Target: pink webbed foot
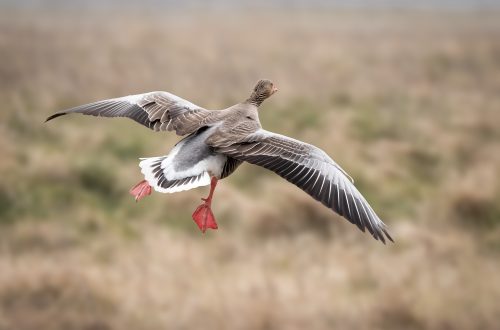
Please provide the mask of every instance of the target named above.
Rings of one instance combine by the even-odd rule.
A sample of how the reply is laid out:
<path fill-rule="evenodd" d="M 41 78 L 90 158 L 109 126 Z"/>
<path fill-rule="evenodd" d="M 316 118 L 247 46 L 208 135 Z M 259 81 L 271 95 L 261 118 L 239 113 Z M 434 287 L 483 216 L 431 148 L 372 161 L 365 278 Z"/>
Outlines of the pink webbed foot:
<path fill-rule="evenodd" d="M 203 204 L 199 205 L 192 215 L 193 220 L 204 234 L 207 228 L 214 229 L 218 229 L 218 226 L 215 220 L 215 218 L 211 209 L 211 203 L 214 191 L 217 184 L 218 179 L 212 176 L 211 183 L 210 192 L 208 198 L 201 198 L 204 202 Z"/>
<path fill-rule="evenodd" d="M 135 197 L 135 201 L 137 202 L 143 198 L 151 194 L 152 190 L 151 187 L 146 180 L 143 180 L 136 185 L 130 189 L 129 193 Z"/>
<path fill-rule="evenodd" d="M 214 229 L 218 229 L 218 226 L 215 220 L 215 218 L 211 209 L 210 202 L 205 201 L 203 204 L 199 205 L 192 215 L 193 220 L 204 234 L 207 228 Z"/>

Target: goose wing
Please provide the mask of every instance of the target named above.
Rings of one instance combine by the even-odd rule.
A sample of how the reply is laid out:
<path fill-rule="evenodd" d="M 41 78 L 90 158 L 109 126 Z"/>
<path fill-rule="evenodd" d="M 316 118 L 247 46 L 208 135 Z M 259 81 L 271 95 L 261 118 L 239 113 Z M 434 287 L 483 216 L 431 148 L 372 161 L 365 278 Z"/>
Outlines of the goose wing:
<path fill-rule="evenodd" d="M 366 200 L 356 188 L 348 174 L 322 150 L 307 143 L 261 129 L 235 140 L 238 141 L 231 144 L 227 142 L 214 146 L 216 151 L 236 159 L 258 165 L 272 171 L 298 187 L 323 204 L 359 227 L 364 232 L 366 228 L 376 240 L 380 240 L 385 243 L 386 238 L 393 240 L 387 231 L 386 226 L 376 214 Z"/>
<path fill-rule="evenodd" d="M 109 117 L 127 117 L 155 131 L 174 131 L 179 135 L 184 135 L 189 134 L 206 125 L 212 122 L 217 112 L 204 109 L 190 102 L 170 93 L 161 91 L 157 91 L 147 93 L 128 96 L 99 101 L 71 108 L 54 114 L 48 117 L 46 121 L 71 113 L 80 113 L 86 115 Z"/>

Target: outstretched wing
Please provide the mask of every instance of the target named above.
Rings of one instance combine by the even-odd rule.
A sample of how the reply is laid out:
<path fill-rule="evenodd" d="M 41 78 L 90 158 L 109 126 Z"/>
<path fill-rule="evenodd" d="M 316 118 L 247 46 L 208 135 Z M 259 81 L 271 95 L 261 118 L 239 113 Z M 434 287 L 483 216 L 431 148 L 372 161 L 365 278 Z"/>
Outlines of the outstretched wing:
<path fill-rule="evenodd" d="M 281 135 L 260 129 L 233 144 L 226 144 L 214 146 L 216 151 L 237 159 L 261 166 L 274 172 L 300 188 L 314 198 L 344 217 L 364 232 L 366 227 L 374 238 L 385 243 L 385 237 L 392 241 L 391 237 L 386 230 L 386 226 L 375 213 L 365 199 L 352 183 L 349 176 L 322 150 L 312 145 Z"/>
<path fill-rule="evenodd" d="M 170 93 L 161 91 L 152 92 L 99 101 L 65 110 L 48 117 L 46 121 L 71 113 L 78 113 L 89 115 L 107 117 L 127 117 L 155 131 L 174 131 L 179 135 L 184 135 L 189 134 L 204 126 L 210 122 L 216 112 L 204 109 L 192 103 Z"/>

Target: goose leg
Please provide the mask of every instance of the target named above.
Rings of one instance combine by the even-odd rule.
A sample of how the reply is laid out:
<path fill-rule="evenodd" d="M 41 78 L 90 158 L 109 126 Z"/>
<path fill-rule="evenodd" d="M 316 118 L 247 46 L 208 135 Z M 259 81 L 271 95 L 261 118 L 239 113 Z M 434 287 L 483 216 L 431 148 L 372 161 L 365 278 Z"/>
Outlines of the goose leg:
<path fill-rule="evenodd" d="M 206 229 L 209 228 L 213 229 L 217 229 L 218 227 L 211 209 L 211 204 L 214 191 L 218 181 L 216 177 L 211 177 L 211 184 L 209 196 L 201 199 L 205 202 L 199 205 L 192 215 L 193 219 L 203 233 L 205 233 Z"/>
<path fill-rule="evenodd" d="M 137 202 L 141 199 L 151 194 L 152 189 L 151 188 L 151 187 L 145 179 L 137 184 L 129 190 L 129 193 L 135 197 L 135 201 Z"/>

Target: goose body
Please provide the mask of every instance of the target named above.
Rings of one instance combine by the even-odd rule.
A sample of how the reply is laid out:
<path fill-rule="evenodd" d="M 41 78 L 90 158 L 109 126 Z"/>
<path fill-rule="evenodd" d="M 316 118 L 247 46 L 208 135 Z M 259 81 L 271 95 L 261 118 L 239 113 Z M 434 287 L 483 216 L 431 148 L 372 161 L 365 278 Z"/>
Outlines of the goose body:
<path fill-rule="evenodd" d="M 155 131 L 175 131 L 177 135 L 186 136 L 175 145 L 167 155 L 141 159 L 139 166 L 145 178 L 129 191 L 139 200 L 150 194 L 152 190 L 163 193 L 173 193 L 211 184 L 210 194 L 193 214 L 193 218 L 203 232 L 208 228 L 216 229 L 217 225 L 211 209 L 212 196 L 217 182 L 233 173 L 240 164 L 245 161 L 265 168 L 274 172 L 296 186 L 364 231 L 368 230 L 374 238 L 385 243 L 386 238 L 392 241 L 384 224 L 354 185 L 349 175 L 322 150 L 312 145 L 289 137 L 264 130 L 259 122 L 258 109 L 262 102 L 277 91 L 272 82 L 268 80 L 260 80 L 247 100 L 222 110 L 207 110 L 168 92 L 153 92 L 100 101 L 59 112 L 47 118 L 48 121 L 60 116 L 72 113 L 106 117 L 127 117 Z"/>

